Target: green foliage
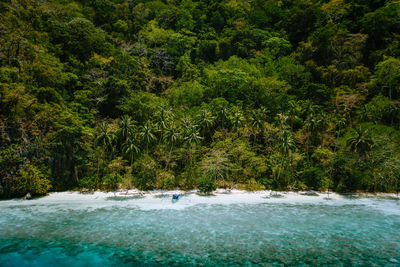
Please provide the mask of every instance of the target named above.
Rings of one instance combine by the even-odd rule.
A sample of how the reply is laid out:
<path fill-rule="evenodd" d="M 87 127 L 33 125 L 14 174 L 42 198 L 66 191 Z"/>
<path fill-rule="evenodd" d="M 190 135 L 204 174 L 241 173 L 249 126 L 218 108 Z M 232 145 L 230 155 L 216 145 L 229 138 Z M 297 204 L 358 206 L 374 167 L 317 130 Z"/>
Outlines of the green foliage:
<path fill-rule="evenodd" d="M 267 48 L 271 54 L 277 57 L 279 56 L 283 56 L 290 52 L 291 48 L 291 46 L 290 42 L 285 39 L 278 37 L 272 37 L 267 40 L 263 42 L 263 46 Z"/>
<path fill-rule="evenodd" d="M 107 191 L 114 191 L 118 189 L 119 187 L 119 183 L 123 182 L 122 181 L 122 179 L 121 175 L 114 173 L 113 173 L 106 175 L 103 179 L 104 183 L 103 185 L 103 189 Z"/>
<path fill-rule="evenodd" d="M 165 190 L 172 190 L 174 189 L 176 185 L 175 182 L 175 178 L 173 174 L 173 173 L 166 171 L 159 171 L 157 174 L 157 181 L 156 188 L 162 189 Z"/>
<path fill-rule="evenodd" d="M 83 177 L 79 182 L 79 187 L 90 190 L 92 190 L 96 189 L 96 184 L 95 177 Z"/>
<path fill-rule="evenodd" d="M 201 104 L 203 100 L 204 94 L 204 86 L 196 81 L 191 82 L 186 82 L 179 85 L 173 87 L 169 89 L 167 93 L 170 101 L 173 105 L 178 106 L 182 105 L 188 107 L 197 106 Z"/>
<path fill-rule="evenodd" d="M 58 104 L 62 102 L 62 98 L 60 94 L 55 90 L 52 88 L 48 88 L 50 87 L 45 88 L 41 87 L 36 92 L 36 96 L 38 100 L 42 103 L 56 103 Z"/>
<path fill-rule="evenodd" d="M 370 136 L 368 130 L 364 129 L 361 128 L 361 126 L 355 130 L 355 132 L 352 137 L 347 140 L 347 145 L 350 149 L 352 151 L 357 153 L 361 155 L 365 155 L 371 148 L 373 144 L 373 141 Z"/>
<path fill-rule="evenodd" d="M 44 195 L 51 189 L 50 181 L 44 177 L 44 176 L 34 165 L 27 163 L 23 168 L 19 169 L 18 174 L 17 172 L 18 177 L 13 185 L 11 190 L 17 195 L 26 195 L 27 193 L 31 193 L 31 195 Z"/>
<path fill-rule="evenodd" d="M 399 190 L 400 112 L 400 47 L 398 37 L 400 4 L 396 1 L 159 1 L 30 1 L 14 0 L 1 2 L 0 75 L 0 198 L 20 196 L 29 190 L 34 194 L 45 194 L 51 185 L 53 190 L 65 190 L 78 187 L 90 189 L 114 190 L 120 187 L 147 189 L 195 188 L 204 177 L 221 186 L 242 185 L 250 190 L 262 189 L 261 184 L 271 189 L 330 189 L 343 192 L 356 190 L 393 192 Z"/>
<path fill-rule="evenodd" d="M 320 188 L 319 189 L 323 191 L 325 191 L 325 190 L 329 192 L 332 188 L 333 186 L 333 182 L 330 178 L 326 177 L 325 177 L 321 180 L 320 184 Z"/>
<path fill-rule="evenodd" d="M 255 102 L 260 106 L 267 107 L 275 113 L 281 111 L 284 106 L 286 106 L 289 99 L 287 93 L 291 86 L 284 81 L 281 81 L 274 77 L 270 78 L 260 79 L 254 84 L 257 89 L 257 94 L 255 97 Z"/>
<path fill-rule="evenodd" d="M 122 20 L 119 20 L 113 24 L 114 30 L 121 33 L 126 33 L 128 31 L 129 27 L 127 23 L 128 22 L 126 22 Z"/>
<path fill-rule="evenodd" d="M 156 183 L 156 179 L 157 169 L 156 163 L 153 158 L 152 158 L 148 155 L 146 154 L 136 161 L 133 168 L 134 170 L 134 184 L 137 188 L 141 190 L 145 190 L 154 189 Z"/>
<path fill-rule="evenodd" d="M 142 123 L 147 120 L 153 118 L 156 111 L 165 101 L 164 99 L 158 97 L 153 94 L 140 91 L 138 91 L 131 94 L 123 100 L 119 107 L 123 113 L 129 115 L 136 121 Z"/>
<path fill-rule="evenodd" d="M 118 79 L 111 77 L 104 84 L 104 101 L 101 102 L 99 109 L 101 113 L 114 117 L 120 116 L 122 112 L 119 110 L 120 106 L 123 102 L 124 99 L 129 97 L 131 92 L 127 81 Z"/>
<path fill-rule="evenodd" d="M 208 194 L 216 190 L 217 186 L 215 183 L 215 181 L 210 177 L 204 177 L 200 179 L 199 178 L 198 185 L 199 186 L 197 186 L 200 191 L 200 192 Z"/>
<path fill-rule="evenodd" d="M 398 120 L 398 116 L 400 108 L 398 104 L 391 101 L 387 98 L 381 95 L 377 95 L 369 103 L 365 105 L 361 115 L 366 121 L 370 121 L 376 124 L 381 123 L 392 124 Z"/>
<path fill-rule="evenodd" d="M 95 27 L 92 22 L 86 19 L 82 18 L 75 18 L 68 22 L 65 26 L 66 33 L 60 33 L 61 35 L 62 44 L 64 45 L 64 49 L 69 52 L 76 55 L 80 58 L 85 59 L 89 58 L 94 52 L 99 53 L 106 51 L 105 33 L 100 29 Z"/>
<path fill-rule="evenodd" d="M 0 158 L 0 176 L 1 174 L 0 183 L 0 197 L 25 196 L 28 192 L 32 195 L 45 195 L 51 188 L 50 182 L 42 171 L 31 163 L 26 161 L 18 152 L 18 148 L 14 146 L 5 150 L 1 151 Z"/>
<path fill-rule="evenodd" d="M 376 69 L 377 83 L 382 85 L 381 89 L 388 88 L 381 93 L 388 96 L 389 99 L 392 100 L 392 97 L 396 99 L 400 98 L 400 91 L 399 93 L 400 88 L 399 84 L 400 80 L 400 60 L 395 58 L 390 58 L 384 61 L 383 61 L 376 65 Z"/>
<path fill-rule="evenodd" d="M 265 186 L 258 182 L 254 179 L 250 179 L 246 184 L 240 184 L 238 188 L 242 190 L 251 191 L 256 191 L 265 190 Z"/>
<path fill-rule="evenodd" d="M 322 184 L 321 185 L 322 181 L 324 183 L 326 182 L 324 176 L 325 174 L 323 170 L 319 168 L 315 167 L 311 167 L 304 170 L 300 175 L 300 179 L 307 185 L 311 188 L 315 189 L 319 189 L 320 188 Z"/>

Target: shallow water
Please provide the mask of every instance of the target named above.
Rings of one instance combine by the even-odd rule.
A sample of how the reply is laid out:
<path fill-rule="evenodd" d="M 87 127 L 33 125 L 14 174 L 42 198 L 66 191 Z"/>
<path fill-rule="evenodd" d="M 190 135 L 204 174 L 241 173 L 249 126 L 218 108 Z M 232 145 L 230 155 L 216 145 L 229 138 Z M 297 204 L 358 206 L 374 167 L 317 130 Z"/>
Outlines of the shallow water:
<path fill-rule="evenodd" d="M 91 195 L 82 195 L 75 193 L 59 193 L 30 201 L 16 200 L 0 201 L 0 266 L 83 266 L 92 265 L 115 266 L 148 266 L 171 265 L 180 266 L 203 265 L 207 266 L 272 265 L 333 265 L 340 266 L 359 265 L 400 266 L 400 201 L 395 199 L 345 197 L 332 194 L 330 200 L 323 196 L 303 196 L 295 194 L 285 194 L 280 198 L 266 198 L 266 193 L 244 193 L 240 192 L 207 197 L 187 195 L 174 204 L 168 195 L 150 195 L 139 197 L 98 193 Z"/>

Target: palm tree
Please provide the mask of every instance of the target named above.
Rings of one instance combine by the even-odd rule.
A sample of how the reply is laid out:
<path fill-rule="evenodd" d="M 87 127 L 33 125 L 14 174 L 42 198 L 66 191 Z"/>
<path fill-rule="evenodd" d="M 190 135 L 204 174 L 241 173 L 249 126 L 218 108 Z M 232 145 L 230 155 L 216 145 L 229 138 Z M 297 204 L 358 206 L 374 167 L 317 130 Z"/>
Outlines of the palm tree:
<path fill-rule="evenodd" d="M 215 120 L 215 117 L 207 110 L 203 110 L 197 117 L 196 123 L 198 124 L 201 130 L 203 136 L 207 135 L 206 134 L 209 130 L 214 124 Z"/>
<path fill-rule="evenodd" d="M 237 138 L 239 135 L 238 128 L 240 127 L 245 119 L 241 111 L 236 111 L 231 115 L 230 119 L 233 129 L 233 130 L 237 132 Z"/>
<path fill-rule="evenodd" d="M 95 147 L 94 150 L 94 155 L 95 155 L 97 159 L 97 163 L 96 180 L 95 179 L 96 188 L 100 187 L 99 186 L 100 172 L 100 166 L 104 164 L 105 162 L 105 151 L 101 148 L 103 147 Z"/>
<path fill-rule="evenodd" d="M 279 137 L 279 148 L 283 155 L 286 157 L 293 151 L 296 149 L 296 146 L 291 133 L 288 131 L 283 131 L 281 135 Z"/>
<path fill-rule="evenodd" d="M 190 165 L 192 165 L 192 151 L 193 145 L 199 144 L 202 139 L 203 139 L 200 135 L 198 131 L 196 126 L 193 125 L 188 131 L 185 136 L 184 141 L 186 143 L 188 150 L 188 160 Z"/>
<path fill-rule="evenodd" d="M 110 154 L 112 158 L 113 150 L 113 143 L 115 139 L 115 135 L 113 131 L 110 128 L 108 123 L 104 122 L 103 122 L 99 125 L 97 138 L 95 140 L 95 144 L 98 145 L 102 148 L 102 151 L 98 151 L 97 156 L 98 154 L 97 163 L 97 179 L 99 179 L 100 167 L 100 157 L 103 157 L 103 161 L 104 163 L 107 153 L 106 152 L 109 148 L 111 153 Z"/>
<path fill-rule="evenodd" d="M 113 131 L 110 128 L 108 123 L 104 122 L 102 122 L 99 126 L 98 136 L 97 136 L 96 140 L 95 140 L 98 145 L 102 146 L 105 151 L 109 148 L 112 148 L 113 143 L 115 139 L 115 135 Z"/>
<path fill-rule="evenodd" d="M 268 109 L 263 106 L 259 108 L 258 111 L 260 118 L 265 121 L 267 120 L 268 113 L 269 113 Z"/>
<path fill-rule="evenodd" d="M 125 142 L 129 136 L 131 136 L 134 132 L 135 130 L 134 125 L 135 127 L 134 122 L 131 118 L 131 117 L 125 115 L 125 116 L 122 117 L 119 122 L 119 128 L 117 132 L 117 134 L 122 142 Z"/>
<path fill-rule="evenodd" d="M 282 129 L 287 129 L 289 126 L 287 122 L 289 118 L 287 115 L 280 113 L 278 114 L 276 115 L 278 115 L 279 123 L 279 128 Z"/>
<path fill-rule="evenodd" d="M 295 143 L 292 135 L 290 131 L 284 130 L 279 136 L 279 140 L 278 138 L 279 144 L 278 146 L 281 153 L 282 153 L 282 157 L 279 169 L 278 170 L 277 180 L 279 183 L 280 172 L 283 167 L 284 160 L 287 159 L 296 148 L 296 144 Z"/>
<path fill-rule="evenodd" d="M 314 113 L 315 111 L 315 106 L 311 100 L 306 100 L 301 102 L 301 112 L 304 118 L 306 119 L 309 115 Z"/>
<path fill-rule="evenodd" d="M 370 150 L 373 145 L 373 141 L 370 136 L 368 131 L 359 127 L 356 131 L 356 136 L 352 137 L 347 140 L 347 145 L 350 149 L 352 151 L 356 153 L 360 156 L 363 157 Z"/>
<path fill-rule="evenodd" d="M 193 122 L 190 118 L 186 117 L 181 120 L 181 122 L 182 128 L 185 133 L 189 132 L 192 127 L 196 127 L 195 126 Z"/>
<path fill-rule="evenodd" d="M 316 105 L 315 107 L 310 100 L 305 100 L 307 101 L 304 101 L 303 111 L 306 116 L 305 122 L 307 129 L 306 149 L 306 154 L 309 161 L 310 159 L 309 154 L 310 136 L 314 131 L 314 129 L 317 124 L 317 119 L 315 113 L 316 109 Z"/>
<path fill-rule="evenodd" d="M 164 136 L 164 141 L 171 146 L 171 149 L 180 139 L 180 133 L 177 128 L 171 127 L 167 129 Z"/>
<path fill-rule="evenodd" d="M 178 129 L 172 127 L 167 129 L 164 136 L 164 140 L 170 147 L 170 149 L 167 164 L 166 163 L 166 168 L 168 167 L 173 149 L 176 144 L 180 141 L 181 135 Z"/>
<path fill-rule="evenodd" d="M 150 152 L 149 151 L 149 145 L 156 139 L 155 132 L 156 130 L 152 123 L 149 121 L 147 121 L 140 129 L 139 134 L 141 141 L 145 143 L 146 147 L 146 153 Z"/>
<path fill-rule="evenodd" d="M 158 129 L 161 133 L 167 128 L 168 128 L 168 123 L 172 115 L 172 112 L 169 106 L 165 104 L 163 105 L 162 105 L 157 113 L 157 117 L 155 122 Z"/>
<path fill-rule="evenodd" d="M 224 127 L 224 123 L 228 116 L 228 109 L 226 105 L 223 105 L 219 108 L 221 109 L 218 109 L 217 113 L 217 117 L 221 124 L 221 129 L 225 128 Z"/>
<path fill-rule="evenodd" d="M 334 149 L 334 153 L 336 152 L 337 148 L 337 146 L 340 134 L 342 129 L 347 126 L 347 121 L 345 117 L 346 116 L 340 115 L 339 116 L 337 120 L 335 129 L 336 127 L 337 129 L 336 140 Z"/>
<path fill-rule="evenodd" d="M 253 145 L 254 145 L 256 141 L 257 133 L 260 132 L 263 136 L 264 130 L 264 122 L 261 115 L 259 111 L 252 111 L 250 118 L 250 123 L 252 127 L 253 131 Z"/>
<path fill-rule="evenodd" d="M 130 158 L 130 164 L 132 167 L 134 160 L 134 155 L 138 153 L 139 153 L 140 150 L 139 145 L 136 139 L 132 136 L 131 136 L 127 138 L 123 145 L 123 150 L 124 154 Z"/>
<path fill-rule="evenodd" d="M 128 137 L 122 147 L 123 153 L 130 158 L 131 174 L 133 174 L 133 166 L 135 153 L 139 153 L 140 149 L 138 145 L 138 143 L 136 139 L 132 135 Z M 128 189 L 131 188 L 131 178 L 130 176 L 128 180 L 129 182 L 129 188 L 128 186 L 127 191 L 128 193 Z"/>
<path fill-rule="evenodd" d="M 345 117 L 343 115 L 339 115 L 339 116 L 337 119 L 336 125 L 335 128 L 337 129 L 336 134 L 336 139 L 333 152 L 333 160 L 331 161 L 329 173 L 329 178 L 332 182 L 332 174 L 334 169 L 334 165 L 336 157 L 336 153 L 339 137 L 342 129 L 347 125 L 347 121 Z M 329 186 L 328 188 L 328 195 L 329 193 Z"/>
<path fill-rule="evenodd" d="M 198 129 L 192 129 L 186 137 L 185 135 L 185 141 L 189 146 L 193 144 L 198 144 L 202 138 L 197 130 Z"/>
<path fill-rule="evenodd" d="M 288 110 L 288 115 L 290 123 L 290 127 L 293 132 L 293 123 L 294 121 L 298 116 L 300 112 L 300 107 L 298 103 L 292 100 L 288 102 L 289 109 Z"/>
<path fill-rule="evenodd" d="M 322 146 L 323 144 L 324 138 L 324 134 L 327 128 L 329 120 L 328 114 L 325 112 L 321 112 L 318 116 L 317 123 L 317 127 L 320 133 L 321 138 L 320 142 Z"/>
<path fill-rule="evenodd" d="M 193 146 L 191 145 L 196 144 L 200 143 L 201 139 L 203 139 L 203 137 L 201 137 L 196 127 L 194 125 L 188 132 L 184 139 L 186 144 L 189 146 Z"/>

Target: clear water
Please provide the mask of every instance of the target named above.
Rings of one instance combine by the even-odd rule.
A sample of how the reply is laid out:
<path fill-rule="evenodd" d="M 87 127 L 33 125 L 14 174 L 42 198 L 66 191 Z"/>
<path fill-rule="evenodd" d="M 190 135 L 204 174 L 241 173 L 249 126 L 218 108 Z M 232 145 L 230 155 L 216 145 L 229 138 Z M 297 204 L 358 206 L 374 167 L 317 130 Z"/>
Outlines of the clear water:
<path fill-rule="evenodd" d="M 394 199 L 334 197 L 328 200 L 322 197 L 287 195 L 281 198 L 265 198 L 265 194 L 237 194 L 202 197 L 194 195 L 186 196 L 176 203 L 171 203 L 170 197 L 161 197 L 125 198 L 102 194 L 88 196 L 64 193 L 29 201 L 17 200 L 0 201 L 0 266 L 86 266 L 90 265 L 107 266 L 158 266 L 162 265 L 185 266 L 244 266 L 318 265 L 355 266 L 400 266 L 400 201 Z"/>

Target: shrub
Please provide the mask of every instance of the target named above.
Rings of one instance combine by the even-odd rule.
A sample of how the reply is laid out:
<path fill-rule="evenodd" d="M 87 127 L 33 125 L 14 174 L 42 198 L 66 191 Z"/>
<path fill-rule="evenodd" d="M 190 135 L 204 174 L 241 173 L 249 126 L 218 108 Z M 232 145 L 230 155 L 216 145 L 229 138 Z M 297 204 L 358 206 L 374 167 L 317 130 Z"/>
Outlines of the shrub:
<path fill-rule="evenodd" d="M 153 158 L 148 155 L 144 155 L 134 163 L 134 173 L 135 177 L 134 182 L 135 187 L 136 187 L 141 190 L 150 190 L 154 188 L 156 183 L 156 163 Z"/>
<path fill-rule="evenodd" d="M 157 189 L 170 190 L 174 189 L 175 185 L 174 176 L 171 172 L 163 171 L 159 171 L 157 174 L 157 182 L 156 187 Z"/>
<path fill-rule="evenodd" d="M 256 191 L 265 190 L 265 186 L 256 181 L 254 180 L 256 179 L 250 179 L 246 184 L 242 184 L 238 186 L 239 189 L 249 191 Z"/>
<path fill-rule="evenodd" d="M 307 185 L 303 182 L 298 180 L 296 180 L 292 182 L 291 185 L 288 186 L 288 189 L 292 191 L 303 190 L 304 190 L 308 189 Z"/>
<path fill-rule="evenodd" d="M 129 27 L 127 23 L 128 22 L 126 22 L 122 20 L 119 20 L 113 24 L 113 27 L 116 32 L 125 33 L 128 31 Z"/>
<path fill-rule="evenodd" d="M 79 187 L 87 189 L 92 190 L 96 188 L 95 178 L 93 177 L 85 177 L 79 181 Z"/>
<path fill-rule="evenodd" d="M 213 179 L 212 179 L 208 177 L 202 177 L 198 182 L 198 189 L 203 193 L 209 193 L 215 190 L 216 190 L 217 187 Z"/>
<path fill-rule="evenodd" d="M 314 189 L 318 189 L 320 186 L 321 181 L 323 178 L 325 173 L 324 172 L 324 171 L 319 168 L 315 167 L 311 167 L 306 169 L 300 174 L 301 181 L 303 182 L 310 187 Z"/>
<path fill-rule="evenodd" d="M 109 174 L 104 177 L 104 181 L 103 188 L 107 191 L 114 191 L 118 189 L 119 185 L 122 181 L 122 179 L 121 175 L 114 173 L 110 174 Z"/>
<path fill-rule="evenodd" d="M 18 171 L 18 178 L 15 183 L 15 192 L 19 195 L 24 195 L 28 193 L 32 195 L 45 195 L 51 187 L 49 180 L 45 178 L 43 174 L 32 164 L 28 163 L 23 168 Z"/>
<path fill-rule="evenodd" d="M 133 187 L 132 181 L 133 179 L 132 174 L 131 176 L 130 170 L 128 173 L 124 173 L 126 174 L 122 177 L 121 188 L 126 189 L 132 189 Z"/>

